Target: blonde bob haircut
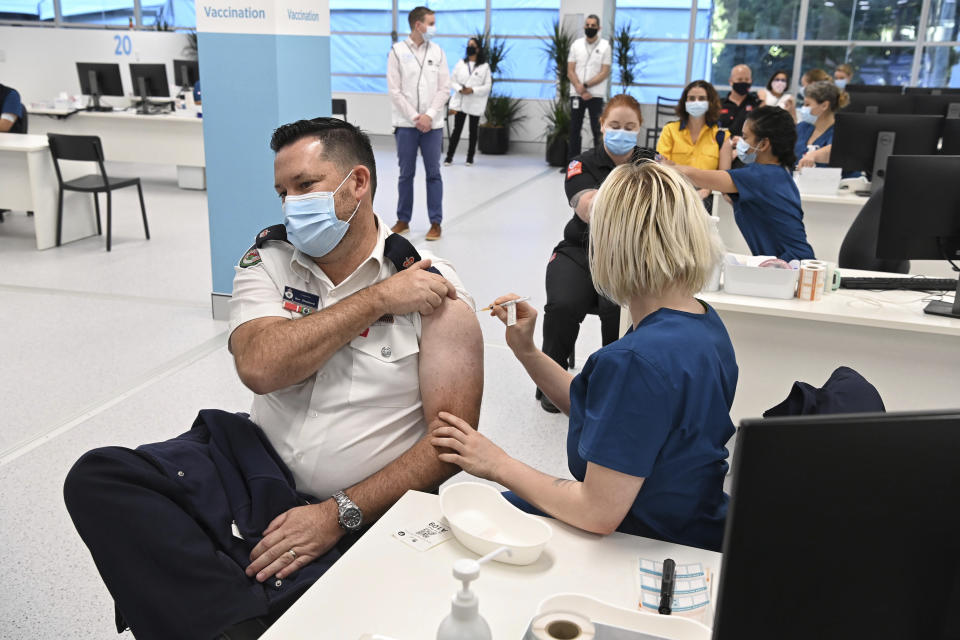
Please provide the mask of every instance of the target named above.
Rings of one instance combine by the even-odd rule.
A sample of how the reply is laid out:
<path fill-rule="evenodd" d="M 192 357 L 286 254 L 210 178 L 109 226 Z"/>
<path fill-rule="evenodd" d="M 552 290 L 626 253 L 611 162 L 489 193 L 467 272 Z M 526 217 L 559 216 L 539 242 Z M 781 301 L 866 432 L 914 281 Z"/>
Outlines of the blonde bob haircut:
<path fill-rule="evenodd" d="M 642 161 L 637 164 L 624 164 L 613 170 L 603 182 L 593 202 L 589 236 L 589 259 L 594 285 L 599 292 L 619 304 L 626 305 L 637 295 L 659 295 L 671 289 L 692 295 L 704 287 L 713 269 L 722 259 L 723 249 L 721 242 L 711 228 L 709 218 L 694 187 L 679 172 L 651 161 Z"/>

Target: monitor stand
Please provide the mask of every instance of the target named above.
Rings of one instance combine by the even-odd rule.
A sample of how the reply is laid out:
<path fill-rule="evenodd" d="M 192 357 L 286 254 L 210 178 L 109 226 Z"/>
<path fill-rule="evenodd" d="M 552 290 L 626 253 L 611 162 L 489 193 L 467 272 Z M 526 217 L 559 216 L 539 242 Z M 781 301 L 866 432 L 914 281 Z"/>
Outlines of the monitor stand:
<path fill-rule="evenodd" d="M 895 132 L 889 131 L 882 131 L 877 134 L 873 171 L 871 178 L 871 189 L 874 194 L 883 187 L 888 157 L 893 153 L 895 138 Z"/>
<path fill-rule="evenodd" d="M 87 107 L 87 110 L 98 112 L 106 112 L 114 110 L 110 105 L 102 105 L 100 102 L 100 95 L 96 72 L 91 70 L 88 74 L 88 79 L 90 87 L 92 104 Z"/>
<path fill-rule="evenodd" d="M 953 303 L 938 301 L 931 302 L 924 308 L 924 313 L 934 315 L 943 316 L 960 319 L 960 278 L 958 278 L 958 284 L 956 289 Z"/>
<path fill-rule="evenodd" d="M 140 104 L 137 113 L 143 115 L 148 115 L 151 113 L 149 107 L 147 97 L 146 79 L 143 76 L 136 78 L 137 84 L 138 95 L 140 99 Z"/>

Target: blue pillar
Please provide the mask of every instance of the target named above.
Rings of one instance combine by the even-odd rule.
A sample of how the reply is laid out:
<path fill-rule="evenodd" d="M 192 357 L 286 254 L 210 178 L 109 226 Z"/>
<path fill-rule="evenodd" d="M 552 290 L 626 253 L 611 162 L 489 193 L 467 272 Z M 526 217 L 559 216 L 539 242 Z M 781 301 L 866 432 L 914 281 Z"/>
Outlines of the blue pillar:
<path fill-rule="evenodd" d="M 294 120 L 331 115 L 329 16 L 329 0 L 311 0 L 308 9 L 292 5 L 296 0 L 252 0 L 236 5 L 227 0 L 196 1 L 203 116 L 211 255 L 213 315 L 218 319 L 227 319 L 227 302 L 232 291 L 233 269 L 260 229 L 283 221 L 280 203 L 274 189 L 273 154 L 268 143 L 274 128 Z"/>

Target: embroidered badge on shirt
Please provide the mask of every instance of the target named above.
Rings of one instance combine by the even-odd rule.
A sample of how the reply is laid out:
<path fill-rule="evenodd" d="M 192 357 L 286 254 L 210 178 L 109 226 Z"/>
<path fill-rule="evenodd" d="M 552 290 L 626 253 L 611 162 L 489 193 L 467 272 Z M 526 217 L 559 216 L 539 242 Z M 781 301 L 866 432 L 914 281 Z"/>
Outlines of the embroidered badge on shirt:
<path fill-rule="evenodd" d="M 574 160 L 569 164 L 567 169 L 566 178 L 569 179 L 573 177 L 582 173 L 582 162 Z"/>
<path fill-rule="evenodd" d="M 255 248 L 250 250 L 244 255 L 239 264 L 240 268 L 247 268 L 253 266 L 263 261 L 257 249 Z"/>

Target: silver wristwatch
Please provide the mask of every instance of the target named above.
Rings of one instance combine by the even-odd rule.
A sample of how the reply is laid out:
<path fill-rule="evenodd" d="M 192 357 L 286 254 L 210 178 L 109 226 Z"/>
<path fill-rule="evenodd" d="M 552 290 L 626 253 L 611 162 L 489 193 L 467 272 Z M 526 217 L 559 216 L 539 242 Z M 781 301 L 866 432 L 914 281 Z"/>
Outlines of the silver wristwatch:
<path fill-rule="evenodd" d="M 362 512 L 356 504 L 341 490 L 332 495 L 338 505 L 338 523 L 346 532 L 354 532 L 359 530 L 363 523 L 363 516 Z"/>

